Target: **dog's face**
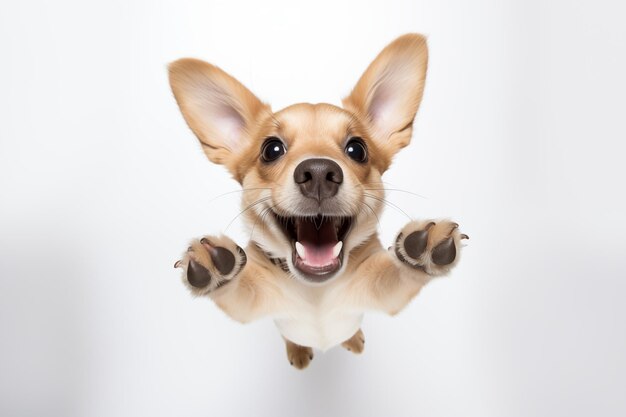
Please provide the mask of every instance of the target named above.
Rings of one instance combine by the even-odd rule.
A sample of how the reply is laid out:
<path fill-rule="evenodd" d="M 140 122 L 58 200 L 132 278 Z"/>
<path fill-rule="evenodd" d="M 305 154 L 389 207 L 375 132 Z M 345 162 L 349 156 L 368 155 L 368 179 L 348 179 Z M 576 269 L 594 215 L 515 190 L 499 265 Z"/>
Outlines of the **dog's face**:
<path fill-rule="evenodd" d="M 350 251 L 364 243 L 375 234 L 384 194 L 380 177 L 390 165 L 393 155 L 410 142 L 413 121 L 421 100 L 427 67 L 427 49 L 425 39 L 419 35 L 404 35 L 387 46 L 370 65 L 349 96 L 343 100 L 344 109 L 328 104 L 296 104 L 274 113 L 239 82 L 215 66 L 194 59 L 182 59 L 170 65 L 170 83 L 185 119 L 198 138 L 208 158 L 215 163 L 224 164 L 243 186 L 242 213 L 251 231 L 251 238 L 273 257 L 286 260 L 290 273 L 308 283 L 321 284 L 338 275 L 347 265 Z"/>

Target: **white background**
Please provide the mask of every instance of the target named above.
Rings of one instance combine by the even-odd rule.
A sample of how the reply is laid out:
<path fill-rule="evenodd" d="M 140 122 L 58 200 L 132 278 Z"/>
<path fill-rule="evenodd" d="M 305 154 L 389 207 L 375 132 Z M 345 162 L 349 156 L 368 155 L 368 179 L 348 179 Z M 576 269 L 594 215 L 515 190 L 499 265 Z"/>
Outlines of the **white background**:
<path fill-rule="evenodd" d="M 213 1 L 3 2 L 0 13 L 0 410 L 1 416 L 317 416 L 622 416 L 626 414 L 626 305 L 626 270 L 621 259 L 626 228 L 624 188 L 626 36 L 624 3 L 567 1 L 387 2 L 251 2 Z M 318 353 L 306 372 L 289 367 L 282 340 L 269 319 L 244 326 L 231 321 L 207 299 L 191 299 L 172 266 L 191 238 L 223 231 L 239 210 L 237 193 L 211 200 L 238 187 L 222 167 L 210 165 L 181 117 L 167 85 L 166 63 L 190 55 L 221 65 L 276 109 L 300 101 L 338 103 L 383 46 L 406 31 L 428 34 L 431 57 L 427 86 L 411 146 L 402 152 L 384 179 L 391 185 L 423 196 L 391 191 L 387 198 L 413 217 L 453 217 L 471 237 L 459 267 L 447 278 L 434 282 L 396 318 L 370 314 L 365 320 L 366 351 L 357 357 L 341 349 Z M 389 207 L 381 220 L 383 240 L 389 242 L 407 218 Z M 243 244 L 248 237 L 237 220 L 226 232 Z"/>

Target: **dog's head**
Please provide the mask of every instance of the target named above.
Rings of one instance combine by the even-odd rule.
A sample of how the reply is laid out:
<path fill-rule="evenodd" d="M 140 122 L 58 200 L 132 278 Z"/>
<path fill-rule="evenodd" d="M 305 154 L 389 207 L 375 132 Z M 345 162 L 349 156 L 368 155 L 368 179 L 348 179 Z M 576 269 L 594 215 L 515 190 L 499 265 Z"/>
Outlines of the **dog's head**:
<path fill-rule="evenodd" d="M 375 234 L 384 194 L 380 177 L 389 166 L 395 153 L 410 142 L 413 122 L 421 100 L 425 80 L 428 54 L 425 37 L 410 33 L 399 38 L 386 47 L 369 66 L 340 108 L 329 104 L 296 104 L 276 112 L 253 95 L 246 87 L 217 67 L 196 59 L 180 59 L 169 66 L 171 87 L 186 121 L 200 141 L 206 155 L 213 162 L 225 165 L 243 187 L 243 215 L 253 234 L 252 239 L 273 257 L 285 259 L 289 269 L 295 276 L 309 283 L 326 282 L 346 267 L 350 251 L 362 244 Z"/>

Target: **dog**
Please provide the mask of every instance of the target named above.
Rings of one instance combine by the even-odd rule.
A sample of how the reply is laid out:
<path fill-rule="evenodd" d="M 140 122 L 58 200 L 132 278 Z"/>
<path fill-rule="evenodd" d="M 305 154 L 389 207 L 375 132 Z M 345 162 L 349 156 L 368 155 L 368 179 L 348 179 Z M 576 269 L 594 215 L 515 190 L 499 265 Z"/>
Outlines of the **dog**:
<path fill-rule="evenodd" d="M 275 112 L 234 78 L 216 66 L 196 59 L 184 58 L 169 64 L 169 81 L 178 106 L 209 160 L 225 166 L 242 187 L 242 216 L 253 237 L 244 250 L 227 236 L 208 236 L 194 240 L 175 266 L 183 270 L 183 282 L 195 296 L 209 296 L 229 317 L 244 323 L 271 316 L 285 340 L 288 359 L 298 370 L 307 367 L 317 349 L 323 351 L 340 344 L 354 353 L 362 353 L 365 341 L 360 327 L 365 310 L 377 310 L 395 315 L 434 277 L 445 275 L 458 263 L 461 240 L 469 238 L 460 232 L 458 224 L 448 220 L 411 221 L 401 229 L 391 247 L 384 249 L 377 235 L 377 227 L 384 200 L 384 188 L 380 177 L 389 167 L 395 154 L 410 143 L 414 120 L 422 98 L 428 64 L 428 49 L 425 37 L 418 34 L 406 34 L 393 41 L 374 59 L 340 107 L 328 104 L 295 104 Z"/>

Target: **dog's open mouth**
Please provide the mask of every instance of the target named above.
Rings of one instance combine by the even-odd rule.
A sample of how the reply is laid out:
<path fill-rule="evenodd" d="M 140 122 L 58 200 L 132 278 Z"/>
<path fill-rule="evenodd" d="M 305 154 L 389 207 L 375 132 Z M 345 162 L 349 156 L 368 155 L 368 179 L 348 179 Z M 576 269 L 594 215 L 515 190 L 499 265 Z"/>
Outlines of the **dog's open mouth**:
<path fill-rule="evenodd" d="M 304 277 L 315 282 L 322 282 L 332 277 L 341 267 L 343 260 L 343 244 L 352 224 L 352 217 L 344 217 L 319 215 L 312 217 L 287 217 L 276 215 L 276 219 L 286 236 L 291 241 L 293 250 L 292 255 L 293 264 Z"/>

